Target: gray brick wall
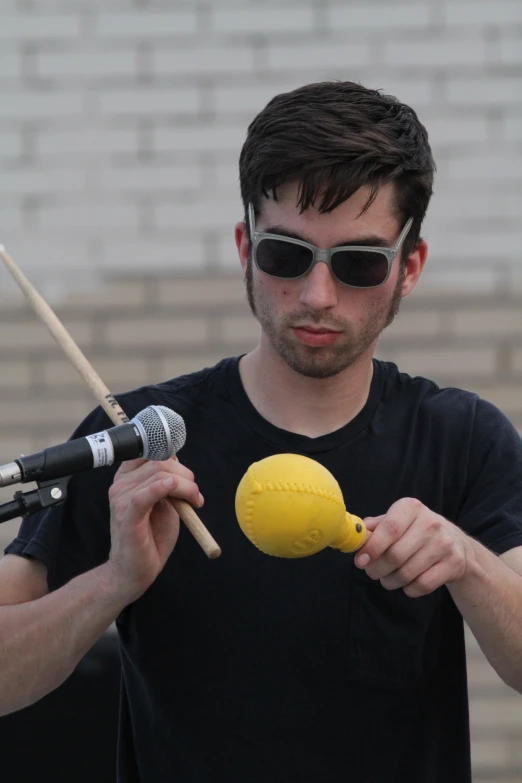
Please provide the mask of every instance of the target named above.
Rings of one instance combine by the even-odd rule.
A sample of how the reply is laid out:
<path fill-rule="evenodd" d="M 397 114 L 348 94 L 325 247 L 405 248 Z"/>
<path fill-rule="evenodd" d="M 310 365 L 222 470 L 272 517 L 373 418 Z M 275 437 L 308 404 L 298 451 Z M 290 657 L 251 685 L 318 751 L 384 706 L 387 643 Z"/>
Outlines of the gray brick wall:
<path fill-rule="evenodd" d="M 105 382 L 116 392 L 210 365 L 224 355 L 249 350 L 258 331 L 246 308 L 231 227 L 241 217 L 236 162 L 249 120 L 277 92 L 319 79 L 350 78 L 393 94 L 415 107 L 429 131 L 438 165 L 435 193 L 424 230 L 431 252 L 421 283 L 381 342 L 378 355 L 398 362 L 402 369 L 473 390 L 500 406 L 522 433 L 522 276 L 520 208 L 522 193 L 522 0 L 405 0 L 401 2 L 321 0 L 186 0 L 2 0 L 0 11 L 0 241 L 52 303 Z M 0 463 L 64 440 L 94 402 L 43 327 L 24 304 L 6 270 L 0 266 Z M 475 783 L 513 783 L 522 779 L 522 699 L 499 681 L 469 634 L 468 646 Z M 0 526 L 0 545 L 12 538 L 18 526 L 17 521 Z M 2 490 L 0 502 L 11 497 L 11 490 Z"/>
<path fill-rule="evenodd" d="M 405 0 L 401 2 L 334 0 L 201 0 L 197 3 L 150 0 L 3 0 L 0 16 L 0 240 L 49 295 L 119 273 L 168 272 L 229 272 L 236 261 L 230 225 L 241 216 L 237 182 L 237 158 L 249 120 L 275 93 L 312 80 L 348 77 L 395 94 L 415 107 L 429 129 L 439 168 L 433 205 L 424 230 L 432 248 L 427 276 L 465 284 L 471 274 L 491 288 L 504 281 L 514 284 L 522 275 L 519 205 L 522 195 L 521 111 L 522 101 L 522 3 L 518 0 Z"/>

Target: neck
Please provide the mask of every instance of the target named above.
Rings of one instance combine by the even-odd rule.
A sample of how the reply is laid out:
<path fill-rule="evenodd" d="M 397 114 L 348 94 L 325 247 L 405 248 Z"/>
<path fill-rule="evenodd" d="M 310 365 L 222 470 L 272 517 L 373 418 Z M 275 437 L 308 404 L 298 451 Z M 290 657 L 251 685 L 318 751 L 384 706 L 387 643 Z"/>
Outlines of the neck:
<path fill-rule="evenodd" d="M 318 437 L 339 429 L 353 419 L 363 408 L 367 400 L 373 374 L 372 358 L 374 345 L 352 365 L 337 375 L 327 378 L 308 378 L 294 371 L 262 341 L 256 348 L 240 360 L 239 369 L 245 392 L 256 409 L 267 421 L 284 430 L 310 437 Z"/>

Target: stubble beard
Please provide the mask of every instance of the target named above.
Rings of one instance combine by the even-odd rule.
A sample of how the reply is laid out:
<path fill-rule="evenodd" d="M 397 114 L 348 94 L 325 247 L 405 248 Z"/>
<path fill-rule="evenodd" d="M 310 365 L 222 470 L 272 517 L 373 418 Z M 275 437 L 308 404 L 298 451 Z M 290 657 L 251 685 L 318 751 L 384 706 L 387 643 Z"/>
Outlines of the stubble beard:
<path fill-rule="evenodd" d="M 333 377 L 354 364 L 370 347 L 386 327 L 390 325 L 399 311 L 402 299 L 401 290 L 405 269 L 401 266 L 400 274 L 391 299 L 369 311 L 367 317 L 360 330 L 356 333 L 352 325 L 338 319 L 313 311 L 305 311 L 295 312 L 284 317 L 277 323 L 273 311 L 272 303 L 254 290 L 252 262 L 249 258 L 245 274 L 245 281 L 247 298 L 251 311 L 260 324 L 264 334 L 274 349 L 290 368 L 303 376 L 319 379 Z M 289 333 L 291 327 L 304 321 L 309 325 L 318 324 L 342 332 L 342 336 L 332 345 L 318 348 L 302 345 L 297 346 L 284 336 Z"/>

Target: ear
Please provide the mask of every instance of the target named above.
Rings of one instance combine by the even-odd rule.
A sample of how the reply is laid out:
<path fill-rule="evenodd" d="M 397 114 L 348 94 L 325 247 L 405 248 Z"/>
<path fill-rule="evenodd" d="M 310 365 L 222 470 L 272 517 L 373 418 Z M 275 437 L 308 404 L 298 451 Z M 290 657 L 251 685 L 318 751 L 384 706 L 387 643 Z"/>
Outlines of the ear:
<path fill-rule="evenodd" d="M 415 249 L 408 257 L 406 264 L 406 270 L 403 281 L 401 291 L 401 297 L 407 296 L 413 289 L 417 283 L 427 259 L 428 250 L 428 246 L 425 240 L 420 239 Z"/>
<path fill-rule="evenodd" d="M 235 227 L 235 240 L 241 265 L 243 272 L 246 271 L 248 256 L 250 251 L 250 241 L 248 237 L 246 226 L 245 222 L 238 222 Z"/>

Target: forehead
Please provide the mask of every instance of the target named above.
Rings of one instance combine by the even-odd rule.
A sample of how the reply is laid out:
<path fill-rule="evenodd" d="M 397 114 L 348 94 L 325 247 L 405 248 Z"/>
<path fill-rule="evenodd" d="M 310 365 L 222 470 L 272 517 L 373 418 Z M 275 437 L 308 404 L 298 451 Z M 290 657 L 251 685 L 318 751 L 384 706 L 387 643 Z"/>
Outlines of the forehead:
<path fill-rule="evenodd" d="M 278 200 L 264 199 L 261 203 L 261 212 L 256 221 L 256 229 L 261 230 L 278 226 L 300 235 L 319 246 L 325 247 L 332 246 L 353 236 L 354 240 L 370 234 L 379 235 L 391 241 L 396 235 L 400 228 L 398 219 L 394 209 L 394 196 L 393 185 L 387 184 L 380 187 L 374 201 L 364 214 L 360 214 L 368 198 L 370 191 L 368 187 L 361 188 L 349 199 L 328 213 L 321 213 L 313 206 L 301 214 L 297 206 L 298 184 L 291 183 L 278 189 Z"/>

